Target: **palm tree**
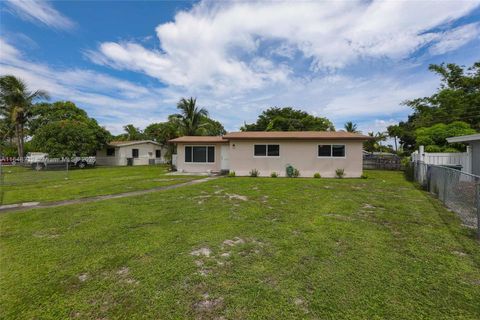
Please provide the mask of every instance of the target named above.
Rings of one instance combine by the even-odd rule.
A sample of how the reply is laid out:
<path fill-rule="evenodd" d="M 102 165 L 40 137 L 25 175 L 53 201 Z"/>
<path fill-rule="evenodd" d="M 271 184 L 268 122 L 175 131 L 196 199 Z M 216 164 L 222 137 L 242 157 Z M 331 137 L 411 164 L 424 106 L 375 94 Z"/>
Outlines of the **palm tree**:
<path fill-rule="evenodd" d="M 179 121 L 181 127 L 184 135 L 197 135 L 200 128 L 206 124 L 201 122 L 203 118 L 208 116 L 208 111 L 204 108 L 198 108 L 196 105 L 196 99 L 192 98 L 187 99 L 183 98 L 177 103 L 177 108 L 182 112 L 178 114 L 174 114 L 173 117 Z"/>
<path fill-rule="evenodd" d="M 123 128 L 126 133 L 127 134 L 123 134 L 126 136 L 126 140 L 129 141 L 140 140 L 144 138 L 144 136 L 141 130 L 133 125 L 134 124 L 129 124 L 123 127 Z"/>
<path fill-rule="evenodd" d="M 29 91 L 26 83 L 22 80 L 12 75 L 7 75 L 0 77 L 0 115 L 8 119 L 13 124 L 17 143 L 18 156 L 22 158 L 24 155 L 24 149 L 25 125 L 32 115 L 31 110 L 35 101 L 41 99 L 48 99 L 49 97 L 47 91 L 39 90 L 33 92 Z"/>
<path fill-rule="evenodd" d="M 346 130 L 348 132 L 354 133 L 358 133 L 359 131 L 357 129 L 357 124 L 354 123 L 350 121 L 344 124 L 345 131 Z"/>
<path fill-rule="evenodd" d="M 401 129 L 399 125 L 392 125 L 386 128 L 389 136 L 390 137 L 394 138 L 395 152 L 397 152 L 398 154 L 397 138 L 401 133 Z"/>

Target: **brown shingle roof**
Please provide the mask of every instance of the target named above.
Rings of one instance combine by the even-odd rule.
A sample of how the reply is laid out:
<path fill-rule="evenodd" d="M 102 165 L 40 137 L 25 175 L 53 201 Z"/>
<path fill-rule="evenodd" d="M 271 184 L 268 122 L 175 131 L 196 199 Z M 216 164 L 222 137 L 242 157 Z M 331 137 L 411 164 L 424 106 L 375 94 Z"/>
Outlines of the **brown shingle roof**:
<path fill-rule="evenodd" d="M 222 138 L 224 137 L 221 136 L 184 136 L 169 140 L 170 143 L 228 143 L 228 140 Z"/>
<path fill-rule="evenodd" d="M 230 140 L 243 139 L 243 140 L 248 139 L 252 140 L 261 139 L 290 140 L 369 140 L 371 137 L 360 134 L 341 131 L 267 131 L 269 132 L 261 131 L 249 131 L 245 132 L 232 132 L 222 136 L 226 139 Z"/>

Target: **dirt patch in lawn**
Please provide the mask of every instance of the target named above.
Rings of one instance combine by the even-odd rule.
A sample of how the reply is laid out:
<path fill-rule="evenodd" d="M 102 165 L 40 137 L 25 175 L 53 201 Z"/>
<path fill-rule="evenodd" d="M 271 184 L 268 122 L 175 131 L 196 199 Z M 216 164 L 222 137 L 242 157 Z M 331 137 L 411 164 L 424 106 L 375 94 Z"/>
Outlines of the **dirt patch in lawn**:
<path fill-rule="evenodd" d="M 227 192 L 226 196 L 230 199 L 228 200 L 235 200 L 248 201 L 248 197 L 246 196 L 235 194 L 228 194 Z"/>
<path fill-rule="evenodd" d="M 202 248 L 195 250 L 190 253 L 190 255 L 196 256 L 200 256 L 211 257 L 209 256 L 213 253 L 212 252 L 208 247 L 202 247 Z"/>
<path fill-rule="evenodd" d="M 220 319 L 218 318 L 213 318 L 213 313 L 218 313 L 218 310 L 223 308 L 224 305 L 224 301 L 223 297 L 219 297 L 215 298 L 211 297 L 208 293 L 204 293 L 201 300 L 193 304 L 192 309 L 194 310 L 197 319 Z"/>

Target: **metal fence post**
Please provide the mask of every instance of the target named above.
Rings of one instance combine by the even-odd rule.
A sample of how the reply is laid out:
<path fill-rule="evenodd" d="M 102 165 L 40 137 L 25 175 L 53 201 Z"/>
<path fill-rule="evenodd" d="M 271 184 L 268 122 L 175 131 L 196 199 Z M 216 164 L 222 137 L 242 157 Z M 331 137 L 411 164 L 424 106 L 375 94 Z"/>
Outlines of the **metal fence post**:
<path fill-rule="evenodd" d="M 476 200 L 477 226 L 477 239 L 480 240 L 480 179 L 477 183 L 476 188 Z"/>
<path fill-rule="evenodd" d="M 442 167 L 442 174 L 444 178 L 443 188 L 443 203 L 446 204 L 447 194 L 447 185 L 448 180 L 447 176 L 449 175 L 449 170 L 443 169 Z"/>

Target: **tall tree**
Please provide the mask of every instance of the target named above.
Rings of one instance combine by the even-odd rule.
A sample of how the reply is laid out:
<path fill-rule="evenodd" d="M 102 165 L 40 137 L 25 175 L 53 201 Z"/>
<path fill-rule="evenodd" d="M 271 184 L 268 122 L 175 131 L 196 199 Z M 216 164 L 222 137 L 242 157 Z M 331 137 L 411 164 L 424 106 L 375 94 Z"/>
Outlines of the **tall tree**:
<path fill-rule="evenodd" d="M 382 142 L 386 141 L 387 137 L 386 133 L 380 132 L 375 132 L 377 133 L 372 132 L 368 132 L 368 136 L 374 138 L 369 140 L 364 143 L 364 149 L 369 152 L 384 151 L 382 150 L 389 149 L 391 148 L 387 148 L 381 145 L 381 141 Z"/>
<path fill-rule="evenodd" d="M 2 116 L 10 119 L 10 122 L 14 125 L 15 136 L 17 140 L 17 150 L 19 158 L 24 156 L 25 126 L 31 116 L 31 112 L 34 102 L 40 99 L 48 99 L 49 97 L 46 91 L 41 90 L 33 91 L 29 91 L 26 83 L 22 80 L 12 75 L 7 75 L 0 77 L 0 111 Z"/>
<path fill-rule="evenodd" d="M 129 141 L 140 140 L 144 139 L 144 135 L 140 128 L 135 127 L 133 124 L 128 124 L 123 127 L 123 128 L 125 132 L 125 140 Z"/>
<path fill-rule="evenodd" d="M 344 127 L 347 132 L 356 133 L 360 132 L 357 129 L 357 124 L 354 123 L 350 121 L 346 123 L 345 123 Z"/>
<path fill-rule="evenodd" d="M 480 128 L 480 60 L 468 68 L 454 64 L 441 64 L 437 65 L 433 64 L 429 66 L 429 70 L 440 76 L 440 85 L 436 92 L 429 96 L 408 100 L 402 103 L 413 109 L 413 113 L 409 115 L 407 121 L 403 121 L 398 124 L 399 129 L 398 134 L 399 139 L 404 151 L 411 152 L 417 148 L 419 144 L 416 142 L 415 131 L 420 128 L 427 127 L 442 123 L 449 124 L 455 121 L 463 121 L 470 125 L 470 127 L 478 132 Z"/>
<path fill-rule="evenodd" d="M 251 124 L 246 124 L 240 129 L 243 131 L 329 131 L 327 130 L 334 131 L 335 129 L 332 123 L 326 118 L 313 116 L 304 111 L 295 109 L 288 107 L 283 108 L 273 107 L 262 112 L 258 117 L 256 122 Z"/>
<path fill-rule="evenodd" d="M 394 139 L 395 151 L 396 152 L 398 152 L 398 148 L 397 137 L 399 137 L 401 135 L 402 131 L 399 125 L 392 125 L 388 127 L 387 128 L 388 136 Z"/>
<path fill-rule="evenodd" d="M 208 117 L 204 116 L 201 121 L 201 127 L 199 131 L 200 135 L 209 136 L 218 136 L 226 134 L 226 131 L 222 124 L 218 121 L 212 119 Z"/>
<path fill-rule="evenodd" d="M 464 151 L 465 147 L 463 144 L 456 144 L 448 145 L 446 138 L 451 137 L 474 134 L 475 130 L 471 128 L 468 123 L 460 121 L 456 121 L 448 124 L 439 123 L 429 127 L 422 127 L 415 130 L 416 141 L 418 145 L 424 145 L 427 152 L 451 152 Z"/>
<path fill-rule="evenodd" d="M 192 98 L 186 99 L 183 98 L 178 102 L 177 107 L 181 112 L 172 116 L 179 122 L 183 135 L 199 135 L 199 129 L 206 125 L 202 121 L 202 117 L 208 117 L 208 112 L 205 108 L 201 108 L 197 107 L 196 103 L 196 99 Z"/>
<path fill-rule="evenodd" d="M 31 144 L 35 151 L 45 152 L 54 157 L 81 155 L 93 155 L 95 151 L 101 149 L 111 138 L 111 134 L 104 128 L 99 125 L 95 119 L 88 117 L 87 113 L 73 103 L 68 101 L 60 101 L 53 103 L 41 103 L 34 106 L 32 110 L 32 115 L 29 125 L 32 137 Z"/>

